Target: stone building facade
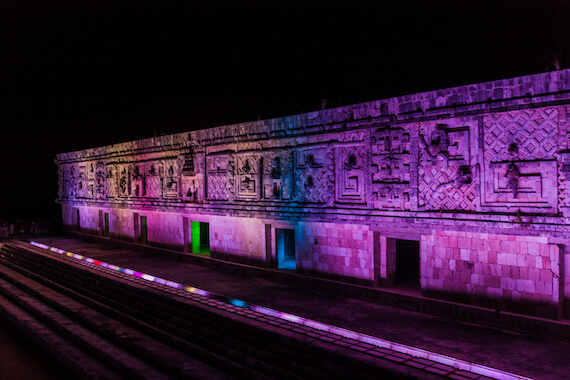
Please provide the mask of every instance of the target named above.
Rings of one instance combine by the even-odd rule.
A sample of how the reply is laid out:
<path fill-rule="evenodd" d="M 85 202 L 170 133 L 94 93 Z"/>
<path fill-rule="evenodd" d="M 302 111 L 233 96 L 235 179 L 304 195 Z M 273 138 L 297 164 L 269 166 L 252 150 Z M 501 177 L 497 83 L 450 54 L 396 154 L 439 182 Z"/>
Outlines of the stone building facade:
<path fill-rule="evenodd" d="M 58 154 L 59 194 L 64 226 L 69 229 L 233 261 L 276 268 L 370 286 L 420 288 L 423 295 L 553 318 L 570 315 L 570 254 L 568 176 L 570 172 L 570 69 L 392 98 L 287 117 L 211 128 L 67 153 Z"/>

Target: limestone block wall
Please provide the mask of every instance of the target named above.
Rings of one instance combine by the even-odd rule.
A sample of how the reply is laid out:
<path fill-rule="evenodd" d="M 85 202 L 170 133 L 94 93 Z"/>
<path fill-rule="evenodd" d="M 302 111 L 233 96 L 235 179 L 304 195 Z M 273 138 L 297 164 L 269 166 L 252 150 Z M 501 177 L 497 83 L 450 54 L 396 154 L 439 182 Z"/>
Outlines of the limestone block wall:
<path fill-rule="evenodd" d="M 363 283 L 372 283 L 374 279 L 373 250 L 373 234 L 367 225 L 309 222 L 299 222 L 295 232 L 298 246 L 298 262 L 297 269 L 303 273 L 324 275 L 337 279 L 348 279 L 353 278 L 358 279 Z"/>
<path fill-rule="evenodd" d="M 560 300 L 560 267 L 563 251 L 557 244 L 549 244 L 547 237 L 542 237 L 439 230 L 422 237 L 421 261 L 422 289 L 428 294 L 435 295 L 443 293 L 452 299 L 465 300 L 466 296 L 476 303 L 513 311 L 529 312 L 546 316 L 558 313 L 557 306 Z"/>
<path fill-rule="evenodd" d="M 260 220 L 253 218 L 209 217 L 210 229 L 210 248 L 213 253 L 212 257 L 223 258 L 235 256 L 236 261 L 248 263 L 263 263 L 266 259 L 266 251 L 265 224 Z"/>
<path fill-rule="evenodd" d="M 147 219 L 148 241 L 157 246 L 179 248 L 184 246 L 184 237 L 182 215 L 177 213 L 155 212 L 157 211 L 148 212 L 140 211 L 139 216 L 145 216 Z"/>

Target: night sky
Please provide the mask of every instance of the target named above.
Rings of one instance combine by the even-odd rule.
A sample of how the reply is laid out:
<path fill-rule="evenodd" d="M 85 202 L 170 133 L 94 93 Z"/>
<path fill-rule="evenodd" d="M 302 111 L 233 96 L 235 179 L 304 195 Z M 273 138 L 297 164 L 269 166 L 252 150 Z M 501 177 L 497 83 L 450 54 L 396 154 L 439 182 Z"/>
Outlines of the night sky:
<path fill-rule="evenodd" d="M 0 2 L 0 115 L 2 123 L 0 141 L 0 219 L 57 215 L 59 208 L 54 202 L 57 190 L 57 173 L 53 161 L 57 153 L 207 127 L 301 113 L 321 109 L 323 98 L 332 107 L 436 89 L 570 67 L 570 1 L 332 1 L 205 1 L 5 0 Z"/>

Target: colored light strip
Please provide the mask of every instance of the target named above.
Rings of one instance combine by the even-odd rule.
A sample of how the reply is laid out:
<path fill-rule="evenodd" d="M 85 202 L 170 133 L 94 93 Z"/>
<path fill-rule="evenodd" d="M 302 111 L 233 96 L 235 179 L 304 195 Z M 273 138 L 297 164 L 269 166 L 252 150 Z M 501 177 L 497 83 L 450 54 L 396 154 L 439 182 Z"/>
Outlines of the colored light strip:
<path fill-rule="evenodd" d="M 532 380 L 529 378 L 522 376 L 474 363 L 469 362 L 418 348 L 404 345 L 361 333 L 323 323 L 288 313 L 283 312 L 269 308 L 248 303 L 244 301 L 226 297 L 201 289 L 185 285 L 148 274 L 120 267 L 87 257 L 43 244 L 35 241 L 29 241 L 31 245 L 86 262 L 113 270 L 173 288 L 220 301 L 242 308 L 247 309 L 263 314 L 306 326 L 314 329 L 331 333 L 347 338 L 417 357 L 425 359 L 466 371 L 500 380 Z"/>

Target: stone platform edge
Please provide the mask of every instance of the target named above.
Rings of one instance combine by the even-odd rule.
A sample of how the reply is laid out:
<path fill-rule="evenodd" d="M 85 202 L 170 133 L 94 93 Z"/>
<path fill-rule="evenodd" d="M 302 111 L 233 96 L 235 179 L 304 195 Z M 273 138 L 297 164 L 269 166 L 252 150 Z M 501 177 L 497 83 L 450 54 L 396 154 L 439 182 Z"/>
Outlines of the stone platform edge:
<path fill-rule="evenodd" d="M 183 252 L 91 235 L 69 230 L 66 234 L 71 237 L 90 242 L 145 253 L 159 255 L 174 260 L 222 270 L 229 272 L 312 289 L 360 299 L 405 309 L 484 325 L 488 327 L 523 333 L 540 337 L 548 337 L 561 340 L 570 341 L 570 321 L 548 319 L 448 301 L 399 293 L 386 288 L 370 287 L 327 279 L 309 276 L 283 270 L 261 267 L 221 260 Z"/>

